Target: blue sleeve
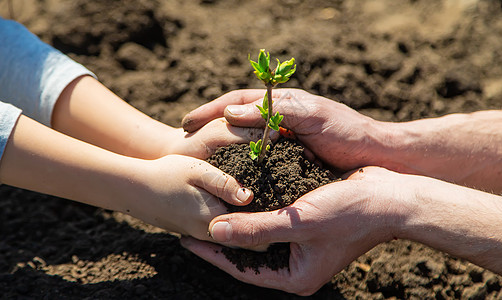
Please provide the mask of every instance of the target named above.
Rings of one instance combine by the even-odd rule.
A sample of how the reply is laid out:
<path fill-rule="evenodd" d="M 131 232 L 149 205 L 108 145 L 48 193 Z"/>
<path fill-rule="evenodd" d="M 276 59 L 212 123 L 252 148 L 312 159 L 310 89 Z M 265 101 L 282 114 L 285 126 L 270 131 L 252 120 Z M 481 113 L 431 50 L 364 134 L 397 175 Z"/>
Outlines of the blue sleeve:
<path fill-rule="evenodd" d="M 0 101 L 7 102 L 21 109 L 24 114 L 50 127 L 51 118 L 54 104 L 65 87 L 78 76 L 86 75 L 96 76 L 84 67 L 42 41 L 23 26 L 16 22 L 0 18 Z"/>
<path fill-rule="evenodd" d="M 0 102 L 0 159 L 2 156 L 8 140 L 15 125 L 21 113 L 21 110 L 11 105 L 6 103 Z"/>

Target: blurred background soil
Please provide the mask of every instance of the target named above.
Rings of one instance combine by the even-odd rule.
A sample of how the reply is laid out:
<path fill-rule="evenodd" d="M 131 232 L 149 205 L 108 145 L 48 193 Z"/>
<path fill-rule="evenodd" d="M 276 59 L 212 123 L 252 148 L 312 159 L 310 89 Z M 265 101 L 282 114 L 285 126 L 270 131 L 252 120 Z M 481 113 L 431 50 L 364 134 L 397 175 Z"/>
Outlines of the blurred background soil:
<path fill-rule="evenodd" d="M 261 88 L 247 61 L 247 55 L 263 47 L 281 59 L 296 57 L 299 70 L 285 86 L 303 89 L 344 103 L 366 115 L 385 121 L 406 121 L 451 113 L 502 108 L 502 1 L 478 0 L 375 0 L 371 1 L 315 0 L 246 1 L 242 0 L 100 0 L 13 0 L 14 17 L 42 39 L 91 69 L 105 85 L 143 112 L 170 125 L 177 126 L 186 112 L 231 90 L 242 88 Z M 157 298 L 180 299 L 295 299 L 293 295 L 241 283 L 181 248 L 176 237 L 126 216 L 52 197 L 5 186 L 0 186 L 0 299 L 124 299 Z M 317 299 L 453 299 L 502 299 L 502 277 L 419 244 L 399 240 L 378 246 L 349 266 L 310 298 Z M 0 0 L 0 16 L 10 18 L 7 0 Z"/>

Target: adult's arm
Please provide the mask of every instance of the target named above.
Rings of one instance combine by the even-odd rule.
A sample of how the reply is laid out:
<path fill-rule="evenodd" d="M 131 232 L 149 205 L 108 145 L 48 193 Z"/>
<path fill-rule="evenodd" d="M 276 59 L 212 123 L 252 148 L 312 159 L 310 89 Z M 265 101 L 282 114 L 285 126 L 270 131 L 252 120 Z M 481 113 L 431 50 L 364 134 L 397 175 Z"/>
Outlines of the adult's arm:
<path fill-rule="evenodd" d="M 239 271 L 221 252 L 222 246 L 189 238 L 182 239 L 182 244 L 191 251 L 242 281 L 265 287 L 279 289 L 302 295 L 312 294 L 355 259 L 380 243 L 396 238 L 412 240 L 463 258 L 502 275 L 502 197 L 423 176 L 400 174 L 376 167 L 369 167 L 351 174 L 348 179 L 321 187 L 307 194 L 288 207 L 276 211 L 259 213 L 237 213 L 219 216 L 211 222 L 209 229 L 214 241 L 241 247 L 254 247 L 275 242 L 290 242 L 290 271 L 283 269 L 276 272 L 262 267 L 259 274 L 247 268 L 244 272 Z"/>
<path fill-rule="evenodd" d="M 291 89 L 277 89 L 274 93 L 275 108 L 284 115 L 282 126 L 294 131 L 298 139 L 326 163 L 342 169 L 348 170 L 363 166 L 374 165 L 381 166 L 395 171 L 432 177 L 498 194 L 502 192 L 502 130 L 502 111 L 498 110 L 477 112 L 468 114 L 454 114 L 441 117 L 398 123 L 377 121 L 361 114 L 340 103 L 299 90 Z M 264 126 L 264 122 L 255 106 L 262 101 L 264 90 L 241 90 L 229 93 L 187 114 L 183 121 L 183 127 L 189 132 L 195 130 L 213 118 L 224 116 L 233 126 L 256 127 Z"/>

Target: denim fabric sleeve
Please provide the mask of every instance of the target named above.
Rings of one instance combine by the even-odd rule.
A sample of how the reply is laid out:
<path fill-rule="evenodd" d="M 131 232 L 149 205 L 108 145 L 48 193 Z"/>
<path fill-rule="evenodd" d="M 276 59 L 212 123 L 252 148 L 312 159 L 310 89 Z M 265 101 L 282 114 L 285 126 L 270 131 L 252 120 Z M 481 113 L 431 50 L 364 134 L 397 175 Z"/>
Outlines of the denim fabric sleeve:
<path fill-rule="evenodd" d="M 60 94 L 69 83 L 78 77 L 87 74 L 95 77 L 95 75 L 85 68 L 57 50 L 42 41 L 23 26 L 17 22 L 0 18 L 0 100 L 9 103 L 21 109 L 24 114 L 50 127 L 51 118 L 54 105 Z"/>
<path fill-rule="evenodd" d="M 17 108 L 12 105 L 6 103 L 0 102 L 0 158 L 2 157 L 8 140 L 15 125 L 21 113 L 21 110 Z"/>

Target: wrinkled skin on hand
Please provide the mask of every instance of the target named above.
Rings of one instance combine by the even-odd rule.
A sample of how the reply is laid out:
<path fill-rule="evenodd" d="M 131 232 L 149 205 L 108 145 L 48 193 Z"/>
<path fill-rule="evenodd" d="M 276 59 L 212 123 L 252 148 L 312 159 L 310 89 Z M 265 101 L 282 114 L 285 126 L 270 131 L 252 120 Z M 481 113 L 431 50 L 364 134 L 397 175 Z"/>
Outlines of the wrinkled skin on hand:
<path fill-rule="evenodd" d="M 362 115 L 343 104 L 296 89 L 276 89 L 273 94 L 274 110 L 284 115 L 282 126 L 293 131 L 298 139 L 320 159 L 324 162 L 343 170 L 350 170 L 361 166 L 372 165 L 371 159 L 377 157 L 381 147 L 378 143 L 381 138 L 376 138 L 381 132 L 380 128 L 384 124 Z M 261 104 L 264 94 L 264 90 L 239 90 L 228 93 L 213 101 L 198 108 L 186 115 L 183 121 L 183 128 L 189 132 L 197 130 L 202 126 L 214 119 L 224 116 L 230 124 L 243 127 L 264 127 L 264 122 L 256 106 Z"/>
<path fill-rule="evenodd" d="M 262 268 L 258 274 L 249 269 L 242 273 L 220 252 L 222 246 L 189 238 L 182 239 L 183 246 L 213 264 L 240 280 L 260 286 L 278 289 L 301 295 L 311 295 L 351 262 L 381 242 L 389 241 L 394 237 L 393 228 L 400 210 L 406 205 L 406 201 L 390 201 L 401 195 L 397 189 L 411 187 L 412 176 L 398 174 L 379 167 L 369 167 L 346 175 L 347 179 L 321 187 L 303 196 L 290 206 L 276 211 L 257 213 L 237 213 L 220 216 L 212 221 L 210 227 L 211 234 L 216 241 L 241 247 L 253 247 L 274 242 L 291 242 L 290 271 L 283 269 L 278 271 Z"/>

